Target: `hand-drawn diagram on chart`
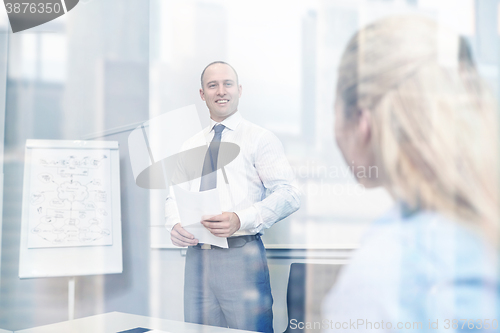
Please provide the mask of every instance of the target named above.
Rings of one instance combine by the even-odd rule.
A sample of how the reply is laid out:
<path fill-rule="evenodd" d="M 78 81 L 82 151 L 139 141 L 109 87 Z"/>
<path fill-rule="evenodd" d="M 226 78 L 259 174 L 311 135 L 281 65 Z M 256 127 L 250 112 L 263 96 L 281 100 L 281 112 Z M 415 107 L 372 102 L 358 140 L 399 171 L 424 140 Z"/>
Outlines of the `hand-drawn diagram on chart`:
<path fill-rule="evenodd" d="M 29 222 L 28 248 L 106 245 L 112 245 L 111 191 L 109 182 L 111 169 L 110 164 L 110 150 L 104 149 L 81 150 L 65 149 L 42 149 L 33 149 L 31 158 Z"/>

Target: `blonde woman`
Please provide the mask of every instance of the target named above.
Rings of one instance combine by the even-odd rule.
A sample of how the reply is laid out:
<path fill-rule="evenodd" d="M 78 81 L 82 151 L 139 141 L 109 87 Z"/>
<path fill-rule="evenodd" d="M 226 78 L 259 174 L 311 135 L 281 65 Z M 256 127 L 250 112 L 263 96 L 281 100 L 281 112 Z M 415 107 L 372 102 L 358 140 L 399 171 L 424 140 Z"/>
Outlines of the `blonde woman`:
<path fill-rule="evenodd" d="M 499 332 L 499 326 L 498 235 L 498 134 L 495 102 L 479 77 L 465 41 L 457 35 L 426 18 L 406 16 L 383 19 L 359 31 L 350 41 L 342 57 L 339 69 L 335 109 L 335 131 L 337 143 L 349 165 L 378 168 L 372 177 L 357 180 L 366 187 L 384 186 L 398 203 L 389 214 L 374 223 L 323 305 L 324 331 L 452 332 L 461 331 Z"/>

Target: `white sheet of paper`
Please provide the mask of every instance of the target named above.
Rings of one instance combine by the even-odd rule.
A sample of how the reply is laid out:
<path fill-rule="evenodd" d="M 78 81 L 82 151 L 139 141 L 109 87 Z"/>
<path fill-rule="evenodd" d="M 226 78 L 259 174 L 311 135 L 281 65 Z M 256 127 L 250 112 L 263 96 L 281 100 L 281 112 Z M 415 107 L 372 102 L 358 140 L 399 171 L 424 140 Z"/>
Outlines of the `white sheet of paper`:
<path fill-rule="evenodd" d="M 173 186 L 182 227 L 193 235 L 198 239 L 200 243 L 204 243 L 213 245 L 224 248 L 228 248 L 227 238 L 214 236 L 212 233 L 201 224 L 201 220 L 205 217 L 218 215 L 222 213 L 221 208 L 218 189 L 214 189 L 200 192 L 193 192 L 185 190 L 178 186 Z"/>

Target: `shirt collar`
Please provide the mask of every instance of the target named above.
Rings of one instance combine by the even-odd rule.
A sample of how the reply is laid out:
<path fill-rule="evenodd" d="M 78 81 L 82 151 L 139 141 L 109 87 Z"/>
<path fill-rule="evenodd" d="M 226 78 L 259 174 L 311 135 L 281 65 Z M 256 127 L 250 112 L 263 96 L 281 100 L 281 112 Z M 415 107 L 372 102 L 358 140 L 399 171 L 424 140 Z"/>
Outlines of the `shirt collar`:
<path fill-rule="evenodd" d="M 221 122 L 220 123 L 230 130 L 234 131 L 243 118 L 242 117 L 238 110 L 237 112 L 225 119 Z M 210 119 L 210 128 L 209 132 L 213 130 L 214 126 L 219 123 L 216 122 L 212 119 Z"/>

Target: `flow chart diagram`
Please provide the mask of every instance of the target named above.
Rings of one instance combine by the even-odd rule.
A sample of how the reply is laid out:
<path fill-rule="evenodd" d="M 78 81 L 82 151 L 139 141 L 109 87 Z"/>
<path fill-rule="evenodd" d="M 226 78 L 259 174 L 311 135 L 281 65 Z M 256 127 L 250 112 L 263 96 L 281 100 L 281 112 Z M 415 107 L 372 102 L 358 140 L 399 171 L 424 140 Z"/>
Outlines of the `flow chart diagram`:
<path fill-rule="evenodd" d="M 31 158 L 28 248 L 35 248 L 79 246 L 112 245 L 112 220 L 111 215 L 112 209 L 110 197 L 111 191 L 109 181 L 111 177 L 110 158 L 110 151 L 106 149 L 94 149 L 90 151 L 66 149 L 45 149 L 33 149 Z"/>

